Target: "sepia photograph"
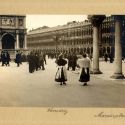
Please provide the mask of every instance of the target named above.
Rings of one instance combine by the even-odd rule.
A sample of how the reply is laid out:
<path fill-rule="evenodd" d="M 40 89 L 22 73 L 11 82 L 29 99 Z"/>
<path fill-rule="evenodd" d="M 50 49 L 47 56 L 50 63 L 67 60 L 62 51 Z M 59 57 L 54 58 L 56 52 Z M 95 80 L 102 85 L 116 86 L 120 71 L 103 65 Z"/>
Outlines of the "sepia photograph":
<path fill-rule="evenodd" d="M 1 80 L 1 99 L 0 106 L 33 107 L 112 107 L 125 108 L 125 103 L 124 97 L 125 93 L 125 82 L 124 78 L 125 64 L 124 57 L 125 59 L 125 15 L 0 15 L 1 32 Z"/>
<path fill-rule="evenodd" d="M 125 109 L 125 40 L 125 13 L 111 11 L 110 13 L 101 11 L 99 14 L 98 10 L 93 12 L 87 11 L 81 14 L 77 5 L 77 9 L 72 11 L 68 7 L 65 11 L 58 8 L 59 12 L 58 13 L 56 8 L 48 9 L 51 5 L 47 4 L 45 9 L 44 2 L 39 5 L 38 1 L 34 4 L 33 2 L 27 10 L 14 12 L 0 12 L 0 73 L 1 71 L 0 80 L 0 123 L 8 125 L 15 123 L 14 125 L 22 124 L 25 125 L 40 125 L 59 124 L 57 123 L 66 124 L 86 124 L 90 125 L 93 121 L 96 125 L 98 122 L 113 125 L 113 120 L 118 123 L 123 123 L 125 116 L 124 107 Z M 34 8 L 29 14 L 29 11 L 34 7 L 38 7 L 38 10 Z M 40 7 L 44 8 L 42 13 Z M 16 5 L 21 5 L 20 2 Z M 7 5 L 11 5 L 9 2 Z M 79 12 L 74 13 L 77 10 Z"/>

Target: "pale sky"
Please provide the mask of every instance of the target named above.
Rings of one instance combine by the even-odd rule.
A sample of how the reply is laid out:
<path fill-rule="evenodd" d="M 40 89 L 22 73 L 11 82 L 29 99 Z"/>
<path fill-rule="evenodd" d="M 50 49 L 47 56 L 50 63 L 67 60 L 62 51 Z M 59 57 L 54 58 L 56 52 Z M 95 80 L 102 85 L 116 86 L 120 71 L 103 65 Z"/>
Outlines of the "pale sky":
<path fill-rule="evenodd" d="M 44 26 L 54 27 L 54 26 L 67 24 L 67 22 L 75 21 L 79 21 L 80 22 L 85 20 L 86 18 L 87 20 L 87 15 L 26 15 L 26 27 L 28 31 L 32 29 L 33 27 L 33 29 Z"/>

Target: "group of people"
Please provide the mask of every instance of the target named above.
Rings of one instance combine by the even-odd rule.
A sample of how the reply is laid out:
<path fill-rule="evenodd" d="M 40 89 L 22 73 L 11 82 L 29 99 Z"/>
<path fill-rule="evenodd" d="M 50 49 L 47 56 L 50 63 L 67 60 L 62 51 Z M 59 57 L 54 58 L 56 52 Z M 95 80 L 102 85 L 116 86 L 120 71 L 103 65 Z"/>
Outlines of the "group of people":
<path fill-rule="evenodd" d="M 44 63 L 46 64 L 46 55 L 42 52 L 38 52 L 32 51 L 27 55 L 27 59 L 29 64 L 29 73 L 33 73 L 36 69 L 36 71 L 41 70 L 39 69 L 45 70 Z"/>
<path fill-rule="evenodd" d="M 88 81 L 90 81 L 90 62 L 91 62 L 89 57 L 86 56 L 88 55 L 84 53 L 78 60 L 77 58 L 77 62 L 76 62 L 79 67 L 80 67 L 79 82 L 83 83 L 84 86 L 86 86 Z M 62 84 L 66 85 L 67 78 L 67 74 L 66 67 L 67 61 L 63 58 L 63 54 L 60 54 L 57 60 L 56 59 L 56 63 L 58 67 L 58 69 L 55 76 L 55 80 L 56 82 L 60 82 L 60 85 L 64 85 Z"/>
<path fill-rule="evenodd" d="M 113 64 L 114 59 L 112 54 L 105 53 L 104 55 L 104 59 L 106 63 L 108 61 L 108 57 L 111 64 L 112 62 Z"/>
<path fill-rule="evenodd" d="M 9 52 L 7 50 L 3 50 L 1 53 L 1 58 L 2 66 L 10 66 L 10 62 L 11 60 Z M 19 65 L 22 64 L 22 52 L 18 51 L 16 51 L 16 55 L 14 60 L 17 65 L 17 67 L 21 66 Z M 12 58 L 12 60 L 13 60 L 13 59 Z"/>
<path fill-rule="evenodd" d="M 2 51 L 1 54 L 1 58 L 2 66 L 6 65 L 4 66 L 10 66 L 9 62 L 11 61 L 10 57 L 10 53 L 9 55 L 8 51 Z"/>
<path fill-rule="evenodd" d="M 69 53 L 67 57 L 68 61 L 68 65 L 67 70 L 72 69 L 74 71 L 75 71 L 77 64 L 77 59 L 78 59 L 75 53 Z"/>
<path fill-rule="evenodd" d="M 16 51 L 16 54 L 14 59 L 12 59 L 17 65 L 18 68 L 23 61 L 24 63 L 26 60 L 29 64 L 29 72 L 32 73 L 36 70 L 37 71 L 40 69 L 45 70 L 44 63 L 46 64 L 46 54 L 42 53 L 44 52 L 39 52 L 31 51 L 30 54 L 27 55 L 27 56 L 20 51 Z M 1 58 L 2 66 L 10 66 L 10 62 L 11 60 L 9 52 L 7 50 L 3 50 L 1 53 Z"/>
<path fill-rule="evenodd" d="M 90 69 L 90 60 L 85 53 L 79 58 L 77 57 L 75 53 L 69 53 L 69 55 L 68 56 L 64 58 L 64 55 L 62 54 L 59 55 L 55 62 L 57 64 L 58 68 L 57 73 L 56 71 L 55 81 L 60 82 L 60 85 L 66 85 L 67 77 L 67 70 L 69 70 L 71 67 L 74 72 L 77 65 L 80 69 L 79 80 L 79 81 L 83 83 L 83 85 L 87 85 L 87 83 L 90 79 L 90 73 L 89 75 Z M 27 55 L 27 60 L 29 64 L 29 73 L 33 73 L 36 69 L 36 71 L 41 70 L 39 69 L 45 70 L 44 64 L 46 64 L 46 54 L 42 52 L 38 52 L 32 51 Z M 6 65 L 7 66 L 11 65 L 8 63 L 11 61 L 9 52 L 7 51 L 2 51 L 1 54 L 1 58 L 2 66 Z M 19 51 L 16 52 L 15 63 L 17 63 L 17 67 L 19 67 L 22 62 L 22 53 Z M 68 64 L 68 68 L 66 69 L 66 64 Z M 68 59 L 65 59 L 66 58 Z"/>

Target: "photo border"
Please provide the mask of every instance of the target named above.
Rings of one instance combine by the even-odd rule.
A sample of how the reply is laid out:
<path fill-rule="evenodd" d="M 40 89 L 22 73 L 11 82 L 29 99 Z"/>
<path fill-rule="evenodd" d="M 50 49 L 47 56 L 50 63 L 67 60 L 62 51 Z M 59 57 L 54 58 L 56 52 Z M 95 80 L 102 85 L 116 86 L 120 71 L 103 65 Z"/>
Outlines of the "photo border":
<path fill-rule="evenodd" d="M 116 115 L 120 115 L 121 113 L 125 116 L 125 108 L 74 108 L 55 108 L 58 110 L 66 110 L 67 114 L 62 113 L 64 112 L 48 112 L 48 108 L 42 108 L 44 107 L 39 108 L 37 107 L 33 108 L 27 107 L 29 108 L 19 107 L 1 107 L 0 110 L 0 124 L 3 125 L 60 125 L 58 124 L 67 125 L 106 125 L 113 125 L 115 124 L 120 125 L 125 123 L 125 117 L 115 117 Z M 55 14 L 62 15 L 66 14 L 70 15 L 76 14 L 80 15 L 91 14 L 104 14 L 108 15 L 113 14 L 125 14 L 125 1 L 123 0 L 111 0 L 103 0 L 105 1 L 97 0 L 1 0 L 0 7 L 0 14 L 10 15 L 15 14 L 21 15 L 32 14 Z M 101 117 L 100 114 L 103 113 L 111 116 L 113 117 Z"/>

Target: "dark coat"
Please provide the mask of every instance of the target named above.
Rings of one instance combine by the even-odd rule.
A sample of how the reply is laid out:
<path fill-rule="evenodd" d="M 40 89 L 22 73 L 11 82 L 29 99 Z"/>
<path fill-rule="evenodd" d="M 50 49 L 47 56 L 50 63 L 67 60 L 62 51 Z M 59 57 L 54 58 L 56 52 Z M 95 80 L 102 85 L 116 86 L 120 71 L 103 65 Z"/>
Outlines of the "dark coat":
<path fill-rule="evenodd" d="M 17 52 L 15 62 L 17 63 L 21 63 L 21 55 L 22 54 L 18 53 Z"/>

